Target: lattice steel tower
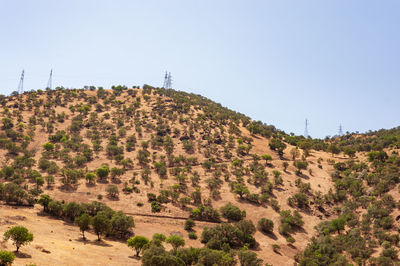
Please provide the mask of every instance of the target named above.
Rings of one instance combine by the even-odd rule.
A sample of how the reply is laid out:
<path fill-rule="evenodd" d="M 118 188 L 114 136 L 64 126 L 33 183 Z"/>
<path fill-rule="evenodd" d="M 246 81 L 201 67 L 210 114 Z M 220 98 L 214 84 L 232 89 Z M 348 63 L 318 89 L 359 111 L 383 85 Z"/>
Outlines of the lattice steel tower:
<path fill-rule="evenodd" d="M 22 94 L 24 92 L 23 88 L 24 76 L 24 70 L 22 70 L 22 71 L 19 83 L 17 90 L 18 94 Z"/>
<path fill-rule="evenodd" d="M 172 87 L 172 77 L 170 71 L 169 74 L 166 70 L 165 74 L 163 88 L 167 89 L 171 89 Z"/>
<path fill-rule="evenodd" d="M 49 78 L 46 89 L 50 89 L 51 91 L 52 87 L 52 76 L 53 72 L 52 69 L 51 69 Z"/>
<path fill-rule="evenodd" d="M 342 126 L 340 123 L 339 128 L 339 136 L 343 136 L 343 133 Z"/>
<path fill-rule="evenodd" d="M 307 138 L 309 137 L 308 126 L 308 119 L 306 119 L 305 122 L 305 126 L 304 137 Z"/>

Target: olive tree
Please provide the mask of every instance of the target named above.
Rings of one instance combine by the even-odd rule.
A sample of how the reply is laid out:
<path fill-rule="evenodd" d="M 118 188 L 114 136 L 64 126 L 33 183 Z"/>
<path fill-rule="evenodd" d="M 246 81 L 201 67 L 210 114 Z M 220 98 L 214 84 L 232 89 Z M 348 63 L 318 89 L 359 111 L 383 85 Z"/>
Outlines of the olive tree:
<path fill-rule="evenodd" d="M 142 251 L 143 247 L 149 243 L 149 239 L 143 236 L 138 236 L 140 235 L 133 237 L 127 240 L 127 243 L 128 247 L 134 248 L 136 252 L 136 256 L 139 257 L 140 252 Z"/>
<path fill-rule="evenodd" d="M 4 240 L 6 241 L 9 239 L 11 239 L 16 247 L 16 252 L 18 252 L 20 247 L 24 245 L 26 245 L 33 241 L 33 235 L 32 233 L 28 231 L 28 229 L 22 226 L 15 226 L 10 229 L 4 233 Z"/>

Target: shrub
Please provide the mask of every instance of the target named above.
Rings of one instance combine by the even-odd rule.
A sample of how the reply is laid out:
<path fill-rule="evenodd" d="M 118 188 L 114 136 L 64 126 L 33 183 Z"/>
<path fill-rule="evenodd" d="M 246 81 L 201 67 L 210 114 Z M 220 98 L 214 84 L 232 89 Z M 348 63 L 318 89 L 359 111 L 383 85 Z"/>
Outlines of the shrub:
<path fill-rule="evenodd" d="M 88 184 L 94 184 L 96 181 L 97 177 L 95 173 L 91 172 L 87 172 L 85 175 L 85 179 L 90 183 Z"/>
<path fill-rule="evenodd" d="M 297 193 L 291 197 L 288 198 L 288 204 L 293 207 L 295 205 L 299 208 L 303 208 L 307 206 L 308 206 L 309 202 L 307 196 L 303 193 Z"/>
<path fill-rule="evenodd" d="M 196 240 L 198 237 L 196 233 L 194 232 L 189 232 L 188 236 L 190 240 L 191 239 Z"/>
<path fill-rule="evenodd" d="M 258 222 L 258 226 L 260 230 L 266 233 L 270 233 L 273 232 L 274 224 L 272 220 L 265 218 L 261 218 Z"/>
<path fill-rule="evenodd" d="M 295 243 L 296 240 L 292 237 L 290 236 L 286 238 L 287 243 L 291 244 Z"/>
<path fill-rule="evenodd" d="M 188 218 L 185 222 L 184 229 L 188 231 L 192 231 L 194 226 L 195 226 L 195 221 L 189 218 L 189 220 Z"/>
<path fill-rule="evenodd" d="M 238 256 L 240 264 L 240 265 L 247 266 L 262 266 L 263 260 L 257 257 L 257 254 L 254 252 L 249 250 L 243 249 L 238 252 Z"/>
<path fill-rule="evenodd" d="M 160 212 L 162 209 L 162 207 L 158 202 L 154 201 L 151 203 L 152 212 Z"/>
<path fill-rule="evenodd" d="M 276 244 L 273 244 L 272 247 L 274 252 L 277 253 L 279 252 L 280 248 L 280 246 Z"/>
<path fill-rule="evenodd" d="M 221 207 L 221 212 L 224 217 L 230 220 L 237 221 L 239 221 L 246 217 L 246 212 L 244 209 L 243 211 L 238 208 L 238 207 L 231 204 L 232 203 L 227 203 L 225 206 Z"/>
<path fill-rule="evenodd" d="M 0 265 L 8 266 L 12 264 L 15 258 L 15 255 L 11 252 L 3 250 L 0 250 Z"/>
<path fill-rule="evenodd" d="M 108 166 L 106 165 L 104 165 L 102 166 L 96 170 L 96 173 L 99 178 L 104 179 L 108 177 L 110 170 Z"/>
<path fill-rule="evenodd" d="M 111 184 L 107 186 L 106 191 L 107 192 L 109 197 L 114 198 L 118 198 L 119 192 L 118 187 L 115 185 Z"/>

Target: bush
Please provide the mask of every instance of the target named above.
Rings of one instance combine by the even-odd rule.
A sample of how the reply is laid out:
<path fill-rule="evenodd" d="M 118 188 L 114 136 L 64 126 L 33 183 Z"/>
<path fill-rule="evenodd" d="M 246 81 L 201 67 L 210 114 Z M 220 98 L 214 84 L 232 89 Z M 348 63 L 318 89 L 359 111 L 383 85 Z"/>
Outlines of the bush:
<path fill-rule="evenodd" d="M 258 226 L 260 230 L 266 233 L 271 233 L 273 232 L 274 224 L 272 220 L 265 218 L 261 218 L 258 222 Z"/>
<path fill-rule="evenodd" d="M 196 240 L 198 237 L 196 233 L 194 232 L 189 232 L 188 236 L 190 240 L 191 239 Z"/>
<path fill-rule="evenodd" d="M 189 219 L 186 220 L 185 223 L 184 229 L 188 231 L 192 231 L 194 226 L 195 226 L 195 221 L 193 221 L 193 220 L 189 218 Z"/>
<path fill-rule="evenodd" d="M 296 206 L 299 208 L 303 208 L 308 206 L 309 202 L 308 198 L 307 197 L 304 193 L 297 193 L 291 197 L 288 198 L 288 204 L 293 207 Z"/>
<path fill-rule="evenodd" d="M 118 198 L 119 192 L 118 187 L 115 185 L 111 184 L 107 186 L 106 191 L 107 192 L 109 197 L 114 198 Z"/>
<path fill-rule="evenodd" d="M 96 170 L 96 173 L 99 178 L 103 179 L 107 178 L 110 172 L 110 170 L 108 166 L 106 165 L 104 165 L 102 166 Z"/>
<path fill-rule="evenodd" d="M 162 209 L 162 207 L 158 202 L 154 201 L 151 203 L 152 212 L 160 212 Z"/>
<path fill-rule="evenodd" d="M 262 266 L 263 260 L 258 258 L 256 253 L 252 251 L 244 249 L 238 252 L 238 256 L 240 264 L 240 265 L 247 266 Z"/>
<path fill-rule="evenodd" d="M 15 255 L 11 252 L 3 250 L 0 250 L 0 265 L 9 266 L 7 265 L 12 265 L 13 262 L 15 258 Z"/>
<path fill-rule="evenodd" d="M 286 238 L 287 243 L 291 244 L 295 243 L 296 240 L 292 237 L 290 236 Z"/>
<path fill-rule="evenodd" d="M 280 248 L 280 246 L 276 244 L 273 244 L 272 247 L 274 252 L 277 253 L 279 252 Z"/>
<path fill-rule="evenodd" d="M 237 221 L 239 221 L 246 217 L 246 212 L 244 209 L 243 211 L 238 208 L 238 207 L 231 204 L 232 203 L 227 203 L 225 206 L 221 207 L 221 212 L 223 216 L 224 217 L 230 220 Z"/>

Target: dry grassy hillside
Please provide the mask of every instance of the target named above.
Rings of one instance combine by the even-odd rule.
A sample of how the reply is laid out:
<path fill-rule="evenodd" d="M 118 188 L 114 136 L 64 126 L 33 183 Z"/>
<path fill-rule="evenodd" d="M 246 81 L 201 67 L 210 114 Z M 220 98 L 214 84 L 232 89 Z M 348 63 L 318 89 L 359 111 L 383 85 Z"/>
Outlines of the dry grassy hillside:
<path fill-rule="evenodd" d="M 284 139 L 282 133 L 272 127 L 264 126 L 263 134 L 254 133 L 251 120 L 199 96 L 147 87 L 143 89 L 116 87 L 112 90 L 61 90 L 32 92 L 2 99 L 3 108 L 0 113 L 3 125 L 0 135 L 0 163 L 3 168 L 1 176 L 3 184 L 14 182 L 24 188 L 32 199 L 8 200 L 7 204 L 30 205 L 43 194 L 49 195 L 54 201 L 85 203 L 101 201 L 116 211 L 122 211 L 135 219 L 133 233 L 151 238 L 154 233 L 162 233 L 168 236 L 176 234 L 184 237 L 186 247 L 203 247 L 201 235 L 204 227 L 212 227 L 225 222 L 233 223 L 232 219 L 195 212 L 204 207 L 219 211 L 229 202 L 247 213 L 243 220 L 251 220 L 257 229 L 253 236 L 257 244 L 250 248 L 266 263 L 274 265 L 293 265 L 295 255 L 302 252 L 315 234 L 314 227 L 322 221 L 337 217 L 338 211 L 325 199 L 335 190 L 331 175 L 334 171 L 333 164 L 351 160 L 346 157 L 308 149 L 299 149 L 278 139 Z M 16 256 L 15 265 L 33 264 L 40 265 L 137 265 L 141 263 L 124 241 L 109 237 L 98 242 L 92 230 L 88 234 L 88 241 L 82 241 L 78 227 L 67 219 L 61 220 L 43 212 L 40 206 L 13 208 L 1 205 L 0 235 L 14 224 L 23 225 L 33 232 L 35 238 L 31 245 L 22 248 L 23 255 Z M 298 211 L 304 224 L 285 231 L 281 218 L 281 210 Z M 271 219 L 275 225 L 272 233 L 263 233 L 257 225 L 261 218 Z M 199 239 L 189 239 L 184 223 L 191 216 L 197 224 L 193 229 Z M 11 241 L 2 243 L 2 247 L 12 251 Z M 364 155 L 356 154 L 355 158 L 366 160 Z"/>

